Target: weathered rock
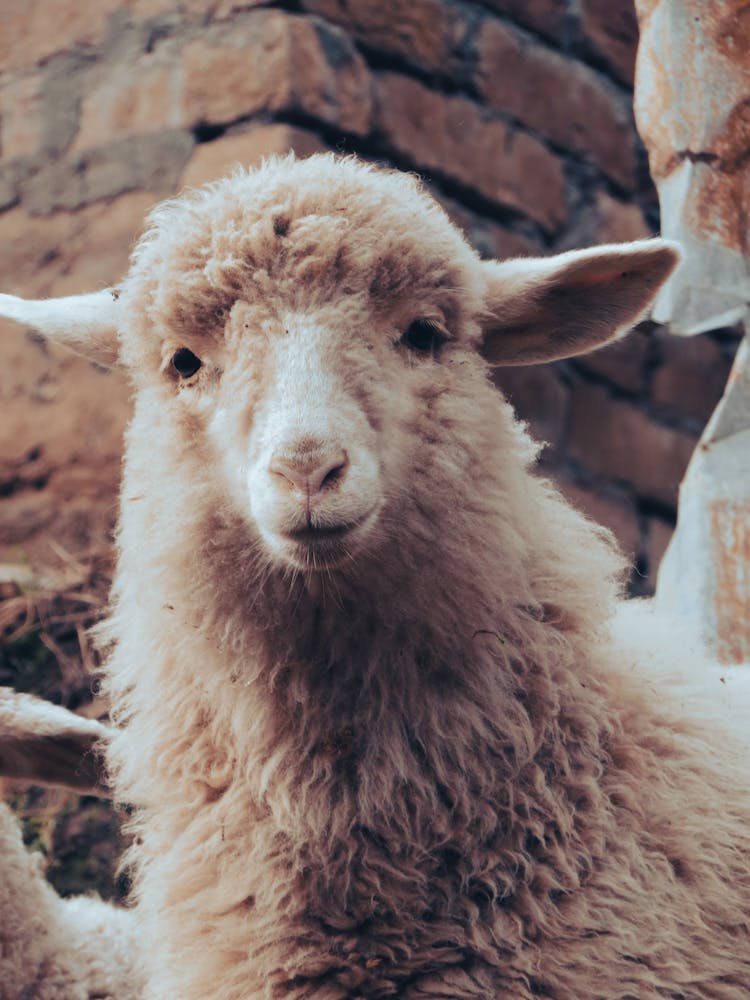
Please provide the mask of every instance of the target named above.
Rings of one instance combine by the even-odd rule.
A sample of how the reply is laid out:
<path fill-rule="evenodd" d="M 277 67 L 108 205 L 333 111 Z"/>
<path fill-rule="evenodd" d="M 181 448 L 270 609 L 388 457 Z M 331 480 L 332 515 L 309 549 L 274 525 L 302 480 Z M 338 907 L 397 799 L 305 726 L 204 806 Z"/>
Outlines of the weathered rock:
<path fill-rule="evenodd" d="M 686 259 L 657 302 L 653 317 L 659 322 L 669 322 L 675 332 L 696 333 L 742 320 L 750 297 L 750 273 L 747 217 L 750 210 L 750 73 L 750 7 L 738 5 L 734 0 L 716 0 L 708 5 L 702 0 L 638 0 L 637 5 L 641 26 L 641 43 L 638 56 L 635 109 L 638 126 L 649 152 L 650 168 L 660 194 L 663 235 L 681 242 Z"/>
<path fill-rule="evenodd" d="M 637 66 L 636 113 L 639 127 L 649 150 L 651 169 L 659 190 L 663 234 L 681 242 L 685 259 L 657 302 L 653 315 L 679 333 L 692 334 L 750 318 L 750 235 L 747 224 L 750 202 L 750 7 L 728 0 L 636 0 L 642 37 Z M 723 663 L 750 661 L 750 469 L 746 461 L 750 442 L 750 348 L 747 337 L 738 354 L 725 395 L 707 428 L 681 488 L 677 530 L 662 565 L 657 588 L 658 601 L 691 616 Z"/>
<path fill-rule="evenodd" d="M 681 488 L 678 528 L 662 562 L 658 580 L 658 600 L 660 604 L 698 625 L 720 661 L 727 664 L 750 662 L 750 471 L 741 456 L 750 454 L 750 428 L 732 437 L 703 444 L 696 460 L 692 462 Z"/>

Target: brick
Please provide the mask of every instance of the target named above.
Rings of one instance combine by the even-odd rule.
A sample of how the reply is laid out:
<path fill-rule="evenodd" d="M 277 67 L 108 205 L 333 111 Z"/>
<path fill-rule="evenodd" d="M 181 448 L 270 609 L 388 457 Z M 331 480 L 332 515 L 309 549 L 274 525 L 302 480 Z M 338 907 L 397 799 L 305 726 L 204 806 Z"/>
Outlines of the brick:
<path fill-rule="evenodd" d="M 633 86 L 636 55 L 639 37 L 638 24 L 633 0 L 580 0 L 579 7 L 580 25 L 583 38 L 589 49 L 603 57 L 618 77 L 629 86 Z"/>
<path fill-rule="evenodd" d="M 206 0 L 190 0 L 190 8 L 199 8 L 209 6 L 211 9 L 211 13 L 214 19 L 228 19 L 238 12 L 255 7 L 266 6 L 270 0 L 219 0 L 219 2 L 207 3 Z"/>
<path fill-rule="evenodd" d="M 501 226 L 484 217 L 477 214 L 444 195 L 433 187 L 428 185 L 431 193 L 443 206 L 451 220 L 484 258 L 501 258 L 538 255 L 542 252 L 539 245 L 531 239 Z"/>
<path fill-rule="evenodd" d="M 42 144 L 43 127 L 39 77 L 35 76 L 8 78 L 0 90 L 0 152 L 3 159 L 7 160 L 34 154 Z"/>
<path fill-rule="evenodd" d="M 636 166 L 636 133 L 629 99 L 618 91 L 601 75 L 581 64 L 571 61 L 499 22 L 488 18 L 482 24 L 477 43 L 478 61 L 476 84 L 481 94 L 492 106 L 517 118 L 525 125 L 536 130 L 554 144 L 586 157 L 619 184 L 628 189 L 634 187 Z"/>
<path fill-rule="evenodd" d="M 594 209 L 597 222 L 595 240 L 601 243 L 626 242 L 650 237 L 655 234 L 647 224 L 640 206 L 635 203 L 629 203 L 613 197 L 600 190 L 596 196 Z"/>
<path fill-rule="evenodd" d="M 142 231 L 145 215 L 154 202 L 154 197 L 143 192 L 134 192 L 106 202 L 100 202 L 75 211 L 65 211 L 43 217 L 31 215 L 20 206 L 0 216 L 0 272 L 3 276 L 3 290 L 11 293 L 35 297 L 73 294 L 107 286 L 118 281 L 127 268 L 129 249 Z"/>
<path fill-rule="evenodd" d="M 505 259 L 543 255 L 543 251 L 539 243 L 531 238 L 490 222 L 480 222 L 475 230 L 475 240 L 480 248 L 487 247 L 486 256 L 498 259 Z"/>
<path fill-rule="evenodd" d="M 567 215 L 565 178 L 562 164 L 541 143 L 525 133 L 512 131 L 504 122 L 486 116 L 477 104 L 458 97 L 447 97 L 408 77 L 392 73 L 383 73 L 377 80 L 376 126 L 390 145 L 401 155 L 408 157 L 417 168 L 439 173 L 476 190 L 488 200 L 524 213 L 551 231 L 560 227 Z"/>
<path fill-rule="evenodd" d="M 282 124 L 274 124 L 257 127 L 245 132 L 228 135 L 211 142 L 197 146 L 181 180 L 182 185 L 194 187 L 227 174 L 235 165 L 258 166 L 265 157 L 294 151 L 298 156 L 303 157 L 325 150 L 326 146 L 314 133 Z"/>
<path fill-rule="evenodd" d="M 493 374 L 493 380 L 512 404 L 518 415 L 529 424 L 529 429 L 535 439 L 548 445 L 549 451 L 544 454 L 547 462 L 554 458 L 561 443 L 565 425 L 568 403 L 568 391 L 557 376 L 555 366 L 539 366 L 496 368 Z"/>
<path fill-rule="evenodd" d="M 596 475 L 620 482 L 630 482 L 639 497 L 657 502 L 671 508 L 676 506 L 678 488 L 696 443 L 696 437 L 658 423 L 632 404 L 611 397 L 603 388 L 579 384 L 573 391 L 570 419 L 569 455 Z"/>
<path fill-rule="evenodd" d="M 196 21 L 222 20 L 252 8 L 267 5 L 270 0 L 123 0 L 123 6 L 127 7 L 134 20 L 149 20 L 169 14 L 181 20 Z"/>
<path fill-rule="evenodd" d="M 41 91 L 42 135 L 42 146 L 48 156 L 58 156 L 64 153 L 73 141 L 79 126 L 79 107 L 85 80 L 84 76 L 80 71 L 83 63 L 76 58 L 58 60 L 46 71 Z"/>
<path fill-rule="evenodd" d="M 596 522 L 608 528 L 615 535 L 622 550 L 632 561 L 639 555 L 642 543 L 640 526 L 637 511 L 632 501 L 624 497 L 600 493 L 566 481 L 559 482 L 562 491 L 572 504 Z"/>
<path fill-rule="evenodd" d="M 658 335 L 661 357 L 661 362 L 654 374 L 651 386 L 651 399 L 666 413 L 672 416 L 684 416 L 701 426 L 707 422 L 723 393 L 729 374 L 731 363 L 723 354 L 717 344 L 706 335 L 687 337 L 674 337 L 665 332 Z"/>
<path fill-rule="evenodd" d="M 60 208 L 72 209 L 98 200 L 113 197 L 127 191 L 143 189 L 162 195 L 172 193 L 192 152 L 194 141 L 190 134 L 179 132 L 164 132 L 146 136 L 132 136 L 101 148 L 77 154 L 66 161 L 49 163 L 21 186 L 25 203 L 33 213 L 44 214 Z"/>
<path fill-rule="evenodd" d="M 288 19 L 283 13 L 262 11 L 260 16 L 246 19 L 237 33 L 216 38 L 203 37 L 187 44 L 182 51 L 182 69 L 185 79 L 181 95 L 180 117 L 188 124 L 227 122 L 264 111 L 278 111 L 291 103 L 291 83 L 287 73 L 289 58 Z M 220 88 L 214 84 L 219 78 L 223 82 Z"/>
<path fill-rule="evenodd" d="M 323 121 L 359 135 L 369 132 L 371 111 L 371 82 L 366 65 L 347 37 L 339 30 L 308 18 L 294 17 L 278 11 L 261 10 L 231 23 L 231 30 L 214 37 L 204 36 L 186 45 L 182 57 L 181 121 L 188 125 L 231 122 L 262 112 L 301 110 Z M 217 79 L 222 81 L 221 87 L 216 86 Z"/>
<path fill-rule="evenodd" d="M 73 147 L 74 152 L 104 145 L 114 139 L 133 133 L 147 133 L 180 126 L 182 119 L 176 93 L 178 82 L 177 67 L 161 60 L 158 55 L 147 55 L 132 65 L 120 65 L 107 71 L 106 76 L 90 88 L 82 101 L 79 131 Z"/>
<path fill-rule="evenodd" d="M 108 23 L 112 15 L 121 5 L 122 0 L 99 0 L 95 3 L 84 3 L 79 0 L 4 0 L 2 7 L 2 31 L 0 35 L 0 65 L 6 73 L 41 63 L 55 55 L 81 46 L 88 47 L 100 44 L 104 39 Z"/>
<path fill-rule="evenodd" d="M 49 563 L 49 537 L 70 552 L 107 545 L 115 511 L 123 431 L 130 414 L 129 392 L 124 374 L 104 373 L 82 359 L 33 340 L 22 331 L 3 321 L 1 331 L 5 363 L 0 369 L 0 457 L 0 556 L 12 550 L 16 559 Z"/>
<path fill-rule="evenodd" d="M 621 338 L 610 345 L 577 358 L 575 364 L 606 379 L 614 385 L 631 393 L 640 393 L 645 389 L 646 372 L 650 350 L 650 338 L 644 330 L 636 330 Z"/>
<path fill-rule="evenodd" d="M 358 135 L 366 135 L 370 130 L 372 119 L 372 81 L 367 65 L 346 34 L 339 29 L 320 22 L 313 25 L 309 20 L 298 18 L 292 21 L 288 71 L 292 80 L 295 106 L 322 121 Z"/>
<path fill-rule="evenodd" d="M 522 25 L 547 36 L 558 42 L 563 33 L 566 15 L 565 4 L 557 0 L 481 0 L 485 6 L 502 14 L 507 15 Z"/>
<path fill-rule="evenodd" d="M 22 172 L 17 161 L 0 165 L 0 212 L 15 204 L 19 197 L 19 183 Z"/>
<path fill-rule="evenodd" d="M 441 73 L 461 72 L 462 64 L 460 49 L 468 33 L 468 21 L 460 11 L 440 0 L 411 0 L 407 3 L 402 0 L 358 0 L 357 4 L 344 0 L 303 0 L 303 8 L 341 26 L 369 47 L 398 57 L 424 68 Z"/>

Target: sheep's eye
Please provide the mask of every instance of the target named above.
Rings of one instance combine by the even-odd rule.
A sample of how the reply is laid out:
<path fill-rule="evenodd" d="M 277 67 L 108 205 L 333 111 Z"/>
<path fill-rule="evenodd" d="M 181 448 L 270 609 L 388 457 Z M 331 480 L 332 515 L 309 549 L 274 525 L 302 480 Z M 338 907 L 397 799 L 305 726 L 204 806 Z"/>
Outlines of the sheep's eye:
<path fill-rule="evenodd" d="M 401 343 L 413 351 L 422 354 L 435 354 L 446 340 L 445 334 L 435 322 L 430 320 L 420 319 L 412 322 L 401 338 Z"/>
<path fill-rule="evenodd" d="M 197 372 L 202 367 L 202 361 L 193 352 L 186 348 L 181 348 L 173 355 L 171 363 L 174 369 L 182 378 L 188 378 Z"/>

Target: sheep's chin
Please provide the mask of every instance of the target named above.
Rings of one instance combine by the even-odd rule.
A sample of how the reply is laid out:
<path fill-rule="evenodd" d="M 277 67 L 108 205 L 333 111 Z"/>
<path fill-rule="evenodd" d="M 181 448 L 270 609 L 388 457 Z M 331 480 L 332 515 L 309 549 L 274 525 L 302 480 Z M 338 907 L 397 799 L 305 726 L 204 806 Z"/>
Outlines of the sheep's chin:
<path fill-rule="evenodd" d="M 293 569 L 309 574 L 329 571 L 353 564 L 353 558 L 362 552 L 367 545 L 378 517 L 378 509 L 373 509 L 354 523 L 316 530 L 304 528 L 289 532 L 273 531 L 261 529 L 261 535 L 266 548 L 273 559 Z"/>

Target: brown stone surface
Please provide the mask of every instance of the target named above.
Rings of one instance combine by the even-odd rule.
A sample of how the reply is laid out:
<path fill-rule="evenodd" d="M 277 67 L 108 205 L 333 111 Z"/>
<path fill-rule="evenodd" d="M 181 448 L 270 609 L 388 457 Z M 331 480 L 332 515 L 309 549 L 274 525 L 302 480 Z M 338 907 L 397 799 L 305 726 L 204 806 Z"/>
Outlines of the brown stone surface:
<path fill-rule="evenodd" d="M 38 75 L 11 78 L 0 87 L 0 155 L 5 160 L 33 154 L 41 147 L 43 139 L 43 123 L 40 102 L 40 79 Z"/>
<path fill-rule="evenodd" d="M 459 204 L 454 200 L 446 197 L 433 187 L 430 192 L 443 205 L 451 220 L 462 232 L 483 257 L 500 259 L 517 257 L 539 256 L 543 253 L 540 245 L 531 238 L 506 228 L 483 217 Z"/>
<path fill-rule="evenodd" d="M 85 292 L 106 286 L 117 281 L 126 270 L 129 250 L 142 230 L 145 214 L 155 201 L 153 195 L 137 192 L 71 212 L 61 212 L 43 218 L 29 214 L 24 208 L 18 207 L 0 216 L 0 282 L 4 291 L 14 294 L 39 297 Z"/>
<path fill-rule="evenodd" d="M 346 36 L 336 28 L 316 25 L 311 19 L 291 16 L 276 10 L 260 10 L 250 14 L 219 35 L 204 35 L 187 44 L 182 51 L 181 67 L 180 116 L 184 124 L 226 123 L 255 114 L 296 108 L 347 131 L 362 135 L 369 130 L 371 110 L 370 77 L 364 62 Z"/>
<path fill-rule="evenodd" d="M 562 440 L 568 405 L 568 390 L 557 377 L 555 366 L 538 366 L 499 368 L 494 371 L 493 379 L 513 405 L 520 417 L 528 422 L 530 431 L 536 440 L 547 445 L 544 456 L 546 462 L 552 461 Z"/>
<path fill-rule="evenodd" d="M 345 0 L 303 0 L 303 8 L 346 28 L 356 38 L 368 46 L 399 57 L 423 67 L 443 73 L 455 71 L 461 67 L 459 48 L 465 39 L 469 28 L 468 20 L 459 9 L 439 0 L 410 0 L 409 4 L 400 0 L 357 0 L 356 4 Z"/>
<path fill-rule="evenodd" d="M 300 158 L 323 151 L 327 148 L 315 133 L 282 124 L 273 124 L 253 128 L 247 131 L 224 136 L 217 140 L 197 146 L 193 155 L 181 179 L 182 186 L 194 187 L 225 175 L 238 165 L 247 166 L 258 166 L 265 157 L 284 154 L 293 150 Z"/>
<path fill-rule="evenodd" d="M 479 241 L 486 235 L 489 251 L 488 255 L 498 259 L 508 259 L 520 257 L 543 256 L 541 245 L 530 238 L 506 229 L 501 226 L 489 224 L 485 227 L 478 227 L 478 232 L 475 239 Z"/>
<path fill-rule="evenodd" d="M 123 429 L 131 411 L 124 377 L 96 369 L 86 360 L 56 351 L 3 322 L 1 332 L 4 362 L 0 370 L 0 488 L 0 561 L 48 563 L 53 555 L 47 539 L 73 553 L 105 544 L 114 519 Z"/>
<path fill-rule="evenodd" d="M 629 190 L 634 185 L 636 137 L 628 100 L 601 75 L 579 63 L 575 63 L 546 47 L 535 43 L 498 21 L 487 19 L 483 23 L 477 42 L 479 60 L 476 82 L 480 92 L 493 107 L 511 114 L 526 125 L 538 131 L 553 143 L 587 157 L 614 180 Z"/>
<path fill-rule="evenodd" d="M 226 18 L 239 11 L 266 4 L 269 0 L 125 0 L 125 4 L 135 19 L 144 20 L 167 14 L 177 15 L 191 19 Z"/>
<path fill-rule="evenodd" d="M 567 212 L 565 178 L 561 163 L 543 145 L 526 133 L 513 131 L 503 122 L 486 116 L 478 105 L 459 97 L 446 97 L 411 78 L 393 73 L 384 73 L 378 78 L 377 126 L 397 152 L 409 157 L 418 168 L 441 173 L 467 186 L 476 188 L 485 198 L 527 214 L 548 229 L 554 230 L 564 222 Z"/>
<path fill-rule="evenodd" d="M 674 507 L 679 485 L 696 443 L 696 437 L 655 422 L 633 404 L 613 398 L 605 389 L 596 386 L 580 385 L 573 390 L 568 454 L 599 476 L 630 483 L 639 497 Z"/>
<path fill-rule="evenodd" d="M 661 364 L 654 374 L 651 389 L 651 399 L 670 414 L 681 414 L 693 418 L 698 426 L 702 426 L 711 415 L 723 393 L 731 365 L 715 342 L 704 335 L 687 338 L 677 338 L 665 333 L 658 336 L 661 353 Z"/>
<path fill-rule="evenodd" d="M 580 0 L 579 12 L 582 35 L 591 48 L 606 59 L 621 80 L 632 87 L 634 77 L 636 55 L 639 36 L 637 19 L 633 0 Z"/>
<path fill-rule="evenodd" d="M 611 196 L 603 191 L 598 191 L 595 200 L 595 211 L 597 220 L 596 243 L 627 242 L 652 237 L 654 233 L 647 224 L 640 206 Z"/>
<path fill-rule="evenodd" d="M 626 498 L 599 493 L 576 484 L 563 480 L 560 484 L 562 491 L 571 502 L 593 520 L 611 530 L 617 539 L 621 548 L 632 562 L 639 553 L 641 546 L 641 537 L 639 521 L 634 504 Z"/>
<path fill-rule="evenodd" d="M 121 63 L 88 89 L 81 106 L 80 126 L 73 148 L 74 152 L 101 145 L 113 139 L 132 132 L 140 133 L 180 127 L 182 119 L 176 93 L 178 79 L 175 65 L 156 55 L 147 54 L 134 65 Z"/>
<path fill-rule="evenodd" d="M 288 75 L 288 39 L 289 19 L 283 13 L 262 11 L 258 15 L 247 19 L 240 31 L 227 33 L 219 37 L 199 37 L 185 46 L 180 54 L 184 79 L 180 94 L 180 116 L 185 123 L 226 122 L 262 111 L 277 111 L 291 102 L 291 81 Z M 222 87 L 214 86 L 217 79 L 222 79 Z"/>
<path fill-rule="evenodd" d="M 483 4 L 494 11 L 509 16 L 523 25 L 548 36 L 557 39 L 563 33 L 566 12 L 565 5 L 558 0 L 482 0 Z"/>
<path fill-rule="evenodd" d="M 122 4 L 122 0 L 99 0 L 95 3 L 82 2 L 82 0 L 2 0 L 2 30 L 0 34 L 0 65 L 5 73 L 43 62 L 52 56 L 78 46 L 86 47 L 99 44 L 103 40 L 110 17 Z"/>
<path fill-rule="evenodd" d="M 20 186 L 25 204 L 33 213 L 44 214 L 60 209 L 72 209 L 139 189 L 145 189 L 161 197 L 172 193 L 194 147 L 194 138 L 187 132 L 162 131 L 147 135 L 131 135 L 106 146 L 82 152 L 64 161 L 50 161 Z"/>
<path fill-rule="evenodd" d="M 576 365 L 603 377 L 616 386 L 632 393 L 641 393 L 645 386 L 645 368 L 649 351 L 649 336 L 642 330 L 636 330 L 619 339 L 613 343 L 589 354 L 576 358 Z"/>

